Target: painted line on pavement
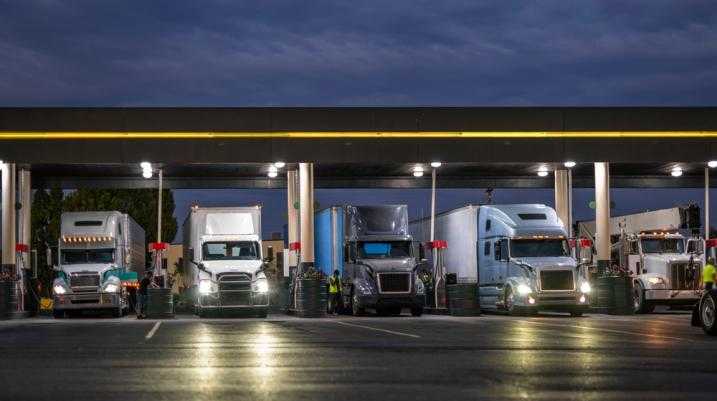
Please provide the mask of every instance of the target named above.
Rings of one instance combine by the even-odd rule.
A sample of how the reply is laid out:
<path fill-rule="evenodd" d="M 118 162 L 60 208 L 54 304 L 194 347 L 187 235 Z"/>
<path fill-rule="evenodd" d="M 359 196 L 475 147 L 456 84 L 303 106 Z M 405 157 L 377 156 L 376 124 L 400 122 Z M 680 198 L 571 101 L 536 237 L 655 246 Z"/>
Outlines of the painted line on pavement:
<path fill-rule="evenodd" d="M 162 322 L 161 321 L 157 321 L 152 328 L 147 334 L 145 337 L 146 340 L 150 340 L 155 334 L 159 328 Z"/>
<path fill-rule="evenodd" d="M 407 333 L 400 332 L 389 330 L 377 328 L 369 326 L 343 322 L 337 321 L 334 323 L 342 325 L 355 327 L 362 328 L 375 331 L 382 332 L 395 335 L 404 336 L 414 338 L 420 338 L 420 336 L 418 335 Z"/>
<path fill-rule="evenodd" d="M 623 330 L 603 328 L 586 326 L 578 325 L 569 325 L 553 323 L 531 320 L 522 320 L 525 322 L 532 324 L 556 327 L 566 327 L 599 331 L 614 333 L 619 334 L 623 334 L 662 339 L 667 339 L 672 340 L 693 342 L 695 340 L 686 338 L 654 334 L 639 332 Z"/>

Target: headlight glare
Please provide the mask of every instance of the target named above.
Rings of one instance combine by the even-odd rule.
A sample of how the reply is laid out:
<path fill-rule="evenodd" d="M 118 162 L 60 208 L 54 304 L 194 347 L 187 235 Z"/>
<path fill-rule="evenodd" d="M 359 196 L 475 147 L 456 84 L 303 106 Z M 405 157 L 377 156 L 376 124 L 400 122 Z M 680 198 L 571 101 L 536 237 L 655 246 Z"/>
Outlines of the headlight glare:
<path fill-rule="evenodd" d="M 268 282 L 266 279 L 261 279 L 256 282 L 256 292 L 261 293 L 266 293 L 269 291 L 269 287 Z"/>
<path fill-rule="evenodd" d="M 521 284 L 517 286 L 517 291 L 519 295 L 524 296 L 530 294 L 532 291 L 530 287 L 528 285 L 524 284 Z"/>
<path fill-rule="evenodd" d="M 110 293 L 114 293 L 118 292 L 119 288 L 119 286 L 113 283 L 109 283 L 111 284 L 107 284 L 104 289 L 104 292 Z"/>
<path fill-rule="evenodd" d="M 66 290 L 62 285 L 57 284 L 53 286 L 53 290 L 56 295 L 61 295 L 66 294 L 67 291 Z"/>
<path fill-rule="evenodd" d="M 207 294 L 211 293 L 213 288 L 211 280 L 201 280 L 199 284 L 199 292 L 202 294 Z"/>
<path fill-rule="evenodd" d="M 591 287 L 589 283 L 587 282 L 583 282 L 580 286 L 580 290 L 581 292 L 586 294 L 591 292 Z"/>

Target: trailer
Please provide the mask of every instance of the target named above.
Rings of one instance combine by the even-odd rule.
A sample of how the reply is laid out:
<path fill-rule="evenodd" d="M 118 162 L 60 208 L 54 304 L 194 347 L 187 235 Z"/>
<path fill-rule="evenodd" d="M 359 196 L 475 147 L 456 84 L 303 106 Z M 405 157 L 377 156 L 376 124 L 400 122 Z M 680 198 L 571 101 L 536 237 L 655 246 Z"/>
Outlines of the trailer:
<path fill-rule="evenodd" d="M 698 206 L 690 205 L 613 217 L 610 220 L 611 263 L 618 269 L 630 274 L 633 279 L 633 308 L 636 313 L 648 313 L 654 310 L 656 305 L 694 305 L 701 297 L 701 271 L 704 264 L 704 241 L 698 234 L 700 227 L 700 212 Z M 596 230 L 594 221 L 582 221 L 576 223 L 576 232 L 579 236 L 594 240 Z"/>
<path fill-rule="evenodd" d="M 504 310 L 511 314 L 533 313 L 543 310 L 566 312 L 578 317 L 588 309 L 591 288 L 585 272 L 571 255 L 566 228 L 553 209 L 541 204 L 514 204 L 510 205 L 470 205 L 435 215 L 435 238 L 446 241 L 448 247 L 443 250 L 443 265 L 445 273 L 455 273 L 458 283 L 475 283 L 478 287 L 481 309 L 490 310 Z M 411 222 L 411 229 L 423 241 L 430 240 L 430 217 Z"/>
<path fill-rule="evenodd" d="M 242 207 L 203 207 L 193 206 L 183 226 L 184 246 L 183 258 L 187 275 L 188 291 L 195 304 L 195 313 L 201 317 L 205 317 L 211 312 L 248 311 L 262 317 L 267 317 L 269 302 L 269 287 L 267 278 L 263 270 L 265 266 L 262 256 L 261 231 L 261 210 L 260 206 Z"/>
<path fill-rule="evenodd" d="M 72 312 L 87 310 L 109 310 L 116 318 L 127 312 L 130 307 L 130 296 L 136 286 L 139 275 L 143 274 L 145 266 L 145 231 L 128 215 L 117 211 L 99 212 L 77 212 L 63 213 L 61 217 L 61 234 L 58 244 L 58 264 L 54 267 L 58 276 L 53 283 L 53 313 L 56 318 L 61 318 Z"/>
<path fill-rule="evenodd" d="M 406 205 L 389 205 L 355 206 L 332 206 L 319 212 L 315 215 L 315 267 L 329 277 L 336 270 L 341 275 L 343 304 L 355 315 L 364 314 L 366 309 L 374 309 L 380 314 L 400 314 L 403 308 L 409 308 L 414 317 L 422 314 L 425 302 L 425 289 L 416 272 L 417 262 L 412 236 L 408 233 L 408 214 Z"/>

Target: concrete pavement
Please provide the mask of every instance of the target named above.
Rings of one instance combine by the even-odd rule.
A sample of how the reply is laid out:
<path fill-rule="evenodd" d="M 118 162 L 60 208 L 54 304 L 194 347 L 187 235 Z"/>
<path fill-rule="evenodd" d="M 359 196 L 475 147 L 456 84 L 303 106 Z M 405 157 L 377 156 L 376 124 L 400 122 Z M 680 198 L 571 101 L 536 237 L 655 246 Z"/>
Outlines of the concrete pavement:
<path fill-rule="evenodd" d="M 368 400 L 562 399 L 710 399 L 713 393 L 704 383 L 714 382 L 717 375 L 717 340 L 690 326 L 690 315 L 685 312 L 624 317 L 595 315 L 578 318 L 560 316 L 512 317 L 491 315 L 461 318 L 442 316 L 404 317 L 337 317 L 313 320 L 274 315 L 267 319 L 201 319 L 185 316 L 169 321 L 122 319 L 34 319 L 0 322 L 0 400 L 108 400 Z"/>

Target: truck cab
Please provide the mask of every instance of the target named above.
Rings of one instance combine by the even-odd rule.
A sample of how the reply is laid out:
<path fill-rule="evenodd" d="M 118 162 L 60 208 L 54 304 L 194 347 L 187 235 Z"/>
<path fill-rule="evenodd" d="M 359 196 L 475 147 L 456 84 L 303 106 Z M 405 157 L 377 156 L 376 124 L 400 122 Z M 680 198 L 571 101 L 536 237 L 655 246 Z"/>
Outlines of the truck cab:
<path fill-rule="evenodd" d="M 268 313 L 269 289 L 268 281 L 264 272 L 260 231 L 260 208 L 255 207 L 200 208 L 193 207 L 184 226 L 185 234 L 185 263 L 189 276 L 191 296 L 195 301 L 195 312 L 201 317 L 207 316 L 210 312 L 250 311 L 264 318 Z"/>
<path fill-rule="evenodd" d="M 613 245 L 612 259 L 620 262 L 620 266 L 624 266 L 634 278 L 633 299 L 634 310 L 638 313 L 647 313 L 652 311 L 657 304 L 676 305 L 682 304 L 687 305 L 695 303 L 701 295 L 701 269 L 703 265 L 701 249 L 701 239 L 687 239 L 677 231 L 653 231 L 634 234 L 626 234 Z M 688 253 L 688 244 L 691 249 Z"/>
<path fill-rule="evenodd" d="M 568 312 L 574 315 L 579 315 L 586 311 L 589 305 L 590 285 L 583 271 L 579 269 L 576 260 L 572 257 L 566 230 L 553 209 L 543 205 L 526 204 L 522 205 L 501 205 L 481 206 L 479 216 L 479 247 L 478 258 L 481 305 L 501 307 L 509 312 L 535 312 L 545 310 Z"/>
<path fill-rule="evenodd" d="M 145 256 L 144 244 L 145 238 L 143 229 L 127 215 L 117 212 L 74 212 L 61 215 L 61 236 L 58 242 L 58 263 L 54 268 L 57 272 L 57 278 L 53 281 L 54 316 L 60 318 L 71 312 L 86 310 L 110 310 L 114 316 L 119 317 L 129 309 L 128 293 L 126 285 L 136 283 L 138 273 L 143 272 Z"/>

